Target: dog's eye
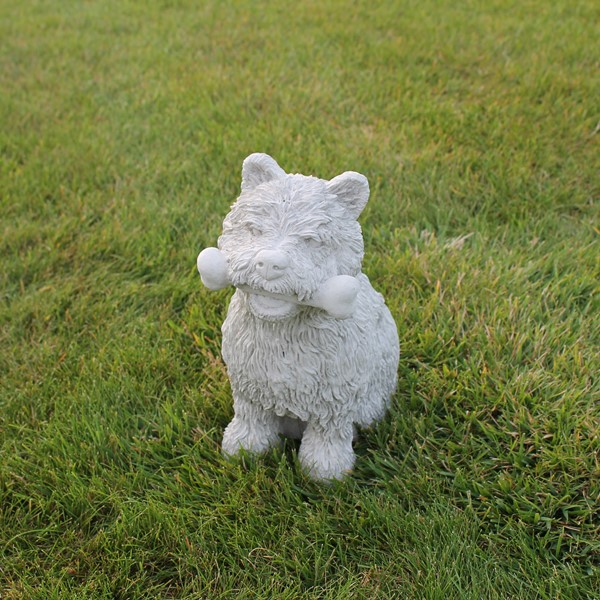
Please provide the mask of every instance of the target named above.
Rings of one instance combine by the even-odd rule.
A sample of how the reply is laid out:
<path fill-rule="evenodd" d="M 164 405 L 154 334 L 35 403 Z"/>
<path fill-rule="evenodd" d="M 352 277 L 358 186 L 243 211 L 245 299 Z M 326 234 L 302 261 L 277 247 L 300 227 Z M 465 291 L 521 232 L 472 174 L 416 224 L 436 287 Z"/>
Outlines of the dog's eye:
<path fill-rule="evenodd" d="M 309 236 L 307 236 L 302 238 L 306 245 L 307 245 L 312 248 L 317 248 L 321 247 L 322 243 L 318 238 Z"/>

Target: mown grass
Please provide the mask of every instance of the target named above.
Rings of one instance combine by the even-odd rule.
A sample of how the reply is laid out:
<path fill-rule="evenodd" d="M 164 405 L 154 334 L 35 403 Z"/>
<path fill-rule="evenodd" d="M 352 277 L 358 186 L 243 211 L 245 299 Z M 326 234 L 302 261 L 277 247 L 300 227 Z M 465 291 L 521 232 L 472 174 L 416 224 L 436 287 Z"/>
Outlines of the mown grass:
<path fill-rule="evenodd" d="M 145 597 L 250 598 L 596 598 L 600 587 L 599 353 L 598 144 L 598 7 L 592 2 L 432 2 L 370 3 L 62 2 L 2 2 L 1 138 L 2 258 L 0 434 L 0 596 L 8 598 L 141 598 Z M 361 219 L 367 250 L 363 269 L 384 294 L 397 321 L 402 345 L 400 384 L 390 416 L 377 429 L 364 432 L 356 447 L 359 461 L 351 479 L 330 487 L 313 484 L 298 470 L 293 443 L 263 458 L 230 463 L 220 457 L 219 441 L 233 408 L 218 348 L 229 292 L 210 293 L 201 287 L 194 266 L 197 251 L 215 242 L 223 216 L 239 189 L 241 160 L 254 150 L 272 153 L 286 170 L 331 177 L 349 168 L 367 174 L 371 183 L 372 199 Z"/>

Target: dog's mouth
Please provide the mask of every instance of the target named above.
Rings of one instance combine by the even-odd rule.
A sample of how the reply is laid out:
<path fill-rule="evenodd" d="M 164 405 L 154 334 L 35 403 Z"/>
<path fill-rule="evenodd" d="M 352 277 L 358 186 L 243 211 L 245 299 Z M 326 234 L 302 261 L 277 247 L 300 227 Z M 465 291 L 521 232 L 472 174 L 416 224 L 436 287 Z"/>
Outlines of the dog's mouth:
<path fill-rule="evenodd" d="M 288 318 L 298 313 L 301 308 L 297 296 L 271 292 L 244 285 L 235 286 L 247 294 L 249 309 L 256 317 L 267 320 L 276 321 Z"/>
<path fill-rule="evenodd" d="M 273 297 L 269 295 L 264 295 L 260 293 L 249 293 L 249 307 L 252 313 L 256 316 L 263 319 L 275 321 L 284 319 L 292 316 L 299 312 L 300 306 L 290 296 L 289 300 L 284 297 Z"/>

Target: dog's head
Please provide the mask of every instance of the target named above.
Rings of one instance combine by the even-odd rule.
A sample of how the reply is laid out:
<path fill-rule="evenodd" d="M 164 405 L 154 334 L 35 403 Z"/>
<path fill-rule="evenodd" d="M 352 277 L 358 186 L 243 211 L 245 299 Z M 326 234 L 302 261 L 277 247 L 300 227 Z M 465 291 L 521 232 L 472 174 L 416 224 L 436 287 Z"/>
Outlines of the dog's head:
<path fill-rule="evenodd" d="M 249 293 L 248 306 L 256 316 L 270 320 L 277 320 L 291 316 L 300 310 L 296 302 L 286 302 L 281 295 L 302 301 L 309 299 L 326 280 L 337 275 L 359 275 L 364 249 L 360 225 L 357 220 L 369 197 L 369 185 L 364 176 L 354 172 L 346 172 L 329 181 L 296 174 L 286 174 L 272 158 L 265 154 L 252 154 L 243 162 L 241 194 L 224 221 L 223 232 L 219 239 L 219 247 L 227 261 L 229 278 L 236 287 L 251 288 L 258 293 Z M 277 299 L 268 297 L 265 292 L 280 295 Z"/>

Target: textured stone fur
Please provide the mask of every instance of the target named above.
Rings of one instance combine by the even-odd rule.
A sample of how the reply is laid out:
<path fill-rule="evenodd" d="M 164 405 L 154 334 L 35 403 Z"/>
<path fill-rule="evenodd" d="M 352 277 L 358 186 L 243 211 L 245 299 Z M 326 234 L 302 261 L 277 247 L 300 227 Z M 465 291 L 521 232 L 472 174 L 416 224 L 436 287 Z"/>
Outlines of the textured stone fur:
<path fill-rule="evenodd" d="M 253 154 L 243 162 L 242 193 L 225 219 L 218 245 L 227 262 L 228 278 L 238 288 L 233 296 L 223 328 L 222 351 L 232 385 L 235 416 L 224 432 L 223 452 L 230 456 L 242 449 L 259 453 L 278 443 L 280 433 L 303 437 L 298 457 L 304 468 L 316 479 L 341 478 L 354 464 L 352 445 L 354 424 L 366 426 L 383 417 L 396 386 L 399 346 L 396 326 L 381 296 L 361 271 L 364 244 L 357 218 L 369 198 L 368 182 L 364 176 L 349 171 L 329 181 L 301 175 L 288 175 L 266 154 Z M 360 283 L 355 312 L 350 318 L 337 319 L 318 308 L 267 298 L 265 292 L 304 300 L 312 298 L 326 280 L 337 275 L 352 275 Z M 250 287 L 260 293 L 246 292 Z"/>

